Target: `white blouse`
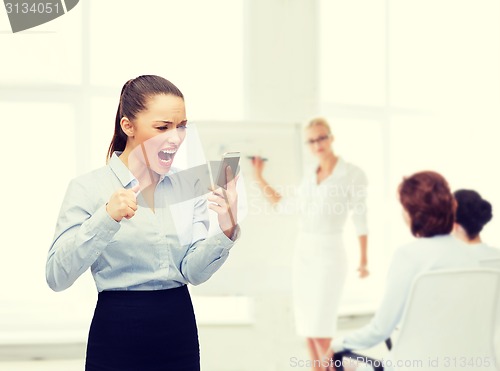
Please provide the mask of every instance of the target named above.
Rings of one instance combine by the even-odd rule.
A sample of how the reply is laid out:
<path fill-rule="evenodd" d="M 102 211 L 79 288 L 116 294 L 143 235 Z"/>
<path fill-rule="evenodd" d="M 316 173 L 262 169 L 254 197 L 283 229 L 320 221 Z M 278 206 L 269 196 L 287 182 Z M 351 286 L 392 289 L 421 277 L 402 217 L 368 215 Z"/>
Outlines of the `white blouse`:
<path fill-rule="evenodd" d="M 358 235 L 366 235 L 368 231 L 366 214 L 367 178 L 363 170 L 339 157 L 338 161 L 331 175 L 318 184 L 316 177 L 316 167 L 307 172 L 300 186 L 289 195 L 285 194 L 277 207 L 278 211 L 284 213 L 298 213 L 300 217 L 299 231 L 303 233 L 320 234 L 342 234 L 349 212 Z"/>
<path fill-rule="evenodd" d="M 77 278 L 90 268 L 99 292 L 106 290 L 158 290 L 174 288 L 190 283 L 196 285 L 208 280 L 225 262 L 234 243 L 219 228 L 214 236 L 209 236 L 209 218 L 206 199 L 203 195 L 206 191 L 200 179 L 172 170 L 167 175 L 160 178 L 155 190 L 155 212 L 151 211 L 140 194 L 138 198 L 138 209 L 134 217 L 117 222 L 106 213 L 105 204 L 116 190 L 122 188 L 130 189 L 137 181 L 115 152 L 106 166 L 78 177 L 70 182 L 60 212 L 53 241 L 47 257 L 46 276 L 49 286 L 56 291 L 61 291 L 71 286 Z M 233 240 L 239 236 L 237 227 Z"/>

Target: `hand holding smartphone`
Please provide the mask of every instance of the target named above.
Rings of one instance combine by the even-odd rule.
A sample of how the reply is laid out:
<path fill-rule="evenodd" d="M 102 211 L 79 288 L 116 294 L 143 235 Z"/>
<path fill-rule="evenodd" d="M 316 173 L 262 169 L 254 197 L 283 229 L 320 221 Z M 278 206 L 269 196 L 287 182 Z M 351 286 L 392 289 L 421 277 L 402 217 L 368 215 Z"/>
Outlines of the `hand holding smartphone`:
<path fill-rule="evenodd" d="M 227 189 L 227 183 L 232 179 L 226 179 L 226 168 L 229 166 L 231 169 L 234 178 L 237 174 L 238 167 L 240 156 L 240 152 L 227 152 L 223 154 L 221 162 L 217 173 L 217 177 L 215 179 L 215 185 L 222 188 Z"/>
<path fill-rule="evenodd" d="M 209 203 L 208 207 L 218 214 L 219 225 L 221 229 L 227 237 L 232 239 L 235 229 L 237 221 L 237 193 L 235 188 L 235 184 L 228 188 L 228 183 L 234 179 L 237 175 L 240 152 L 227 152 L 222 156 L 222 160 L 219 164 L 216 177 L 214 180 L 210 171 L 212 184 L 212 193 L 208 195 L 207 199 Z M 228 179 L 228 167 L 231 169 L 232 179 Z"/>

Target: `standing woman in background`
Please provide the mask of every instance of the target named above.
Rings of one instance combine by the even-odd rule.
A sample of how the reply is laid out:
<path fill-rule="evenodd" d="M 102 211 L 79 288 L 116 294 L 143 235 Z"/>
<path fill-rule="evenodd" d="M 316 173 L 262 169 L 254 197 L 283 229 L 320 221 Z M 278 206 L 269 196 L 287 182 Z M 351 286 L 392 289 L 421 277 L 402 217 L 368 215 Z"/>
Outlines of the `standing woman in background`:
<path fill-rule="evenodd" d="M 306 142 L 312 153 L 318 160 L 319 164 L 311 171 L 306 174 L 298 191 L 300 222 L 293 263 L 293 302 L 297 331 L 299 335 L 307 338 L 307 343 L 314 370 L 323 370 L 322 361 L 336 332 L 337 315 L 347 271 L 346 267 L 347 263 L 346 254 L 343 244 L 343 229 L 350 211 L 359 240 L 360 250 L 359 274 L 362 279 L 369 274 L 367 267 L 367 249 L 366 194 L 367 180 L 363 171 L 358 167 L 345 161 L 334 153 L 332 146 L 334 137 L 326 120 L 319 118 L 312 120 L 306 128 Z M 263 175 L 264 161 L 256 156 L 253 160 L 254 173 L 257 183 L 266 197 L 273 205 L 284 203 L 283 207 L 288 208 L 291 204 L 268 184 Z"/>
<path fill-rule="evenodd" d="M 60 291 L 69 287 L 90 267 L 98 290 L 98 300 L 89 333 L 85 370 L 90 371 L 195 371 L 200 369 L 199 348 L 196 322 L 187 284 L 199 284 L 207 280 L 225 261 L 238 233 L 238 226 L 233 223 L 236 218 L 237 197 L 234 179 L 229 182 L 224 197 L 216 190 L 208 197 L 209 207 L 217 213 L 221 233 L 208 238 L 208 213 L 206 199 L 195 196 L 206 193 L 196 179 L 176 175 L 176 170 L 170 166 L 185 136 L 187 124 L 184 98 L 179 89 L 166 79 L 152 75 L 144 75 L 128 81 L 122 88 L 115 124 L 115 132 L 109 149 L 107 165 L 71 181 L 61 208 L 53 242 L 48 254 L 46 269 L 47 282 L 53 290 Z M 177 201 L 183 201 L 182 213 L 172 214 L 169 207 Z M 233 178 L 228 169 L 227 176 Z"/>
<path fill-rule="evenodd" d="M 492 210 L 492 206 L 488 201 L 483 199 L 479 193 L 473 190 L 460 189 L 454 192 L 454 197 L 457 203 L 456 219 L 454 229 L 454 236 L 471 245 L 471 248 L 474 248 L 478 255 L 485 259 L 492 258 L 500 258 L 500 249 L 489 246 L 481 241 L 480 233 L 485 225 L 493 218 Z"/>

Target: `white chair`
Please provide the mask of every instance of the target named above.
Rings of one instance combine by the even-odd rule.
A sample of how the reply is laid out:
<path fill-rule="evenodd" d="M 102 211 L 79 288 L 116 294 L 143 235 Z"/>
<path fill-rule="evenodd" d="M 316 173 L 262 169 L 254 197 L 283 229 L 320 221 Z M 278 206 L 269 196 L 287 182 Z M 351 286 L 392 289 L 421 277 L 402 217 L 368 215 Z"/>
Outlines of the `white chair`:
<path fill-rule="evenodd" d="M 461 369 L 474 370 L 500 370 L 500 358 L 495 362 L 495 351 L 495 333 L 500 321 L 500 270 L 484 268 L 480 269 L 435 271 L 422 274 L 415 279 L 403 316 L 399 338 L 391 353 L 396 370 L 457 370 Z"/>
<path fill-rule="evenodd" d="M 485 259 L 480 261 L 480 264 L 482 267 L 496 269 L 500 269 L 500 258 L 492 258 L 488 259 Z"/>
<path fill-rule="evenodd" d="M 395 370 L 399 371 L 422 370 L 434 371 L 469 370 L 500 371 L 500 348 L 498 341 L 500 337 L 500 269 L 478 268 L 476 269 L 442 270 L 423 273 L 415 278 L 403 315 L 398 338 L 382 367 L 374 368 L 376 370 Z M 364 357 L 369 364 L 374 364 L 375 360 L 354 352 L 347 351 L 335 355 L 336 360 L 348 358 L 356 360 Z"/>
<path fill-rule="evenodd" d="M 489 259 L 481 260 L 480 263 L 481 266 L 489 268 L 496 269 L 500 270 L 500 258 L 491 258 Z M 500 319 L 497 323 L 495 339 L 496 358 L 498 363 L 500 363 Z M 500 311 L 500 296 L 499 294 L 499 298 L 498 307 Z"/>

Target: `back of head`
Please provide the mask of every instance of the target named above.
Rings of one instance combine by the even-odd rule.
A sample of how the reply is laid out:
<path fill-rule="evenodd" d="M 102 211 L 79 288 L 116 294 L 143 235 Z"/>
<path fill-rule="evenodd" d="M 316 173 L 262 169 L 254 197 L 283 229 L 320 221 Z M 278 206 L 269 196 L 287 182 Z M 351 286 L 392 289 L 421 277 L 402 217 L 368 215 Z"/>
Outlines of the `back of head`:
<path fill-rule="evenodd" d="M 438 235 L 443 235 L 450 234 L 453 228 L 455 209 L 455 201 L 445 177 L 433 171 L 424 171 L 412 175 L 412 176 L 404 178 L 399 187 L 400 202 L 409 215 L 411 220 L 411 230 L 413 235 L 417 237 L 432 237 Z"/>
<path fill-rule="evenodd" d="M 469 239 L 472 240 L 477 237 L 483 228 L 492 218 L 492 205 L 481 197 L 479 193 L 473 190 L 462 189 L 454 192 L 454 196 L 457 202 L 456 221 L 465 231 Z"/>

